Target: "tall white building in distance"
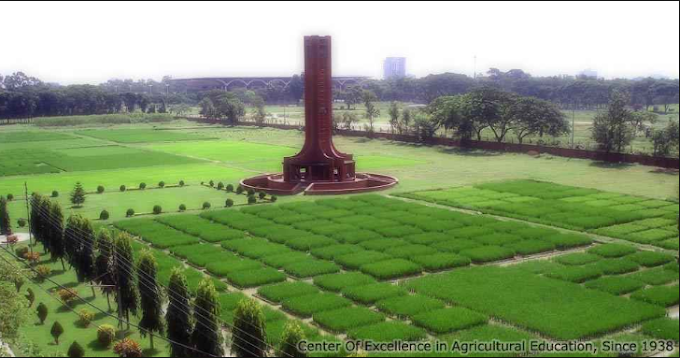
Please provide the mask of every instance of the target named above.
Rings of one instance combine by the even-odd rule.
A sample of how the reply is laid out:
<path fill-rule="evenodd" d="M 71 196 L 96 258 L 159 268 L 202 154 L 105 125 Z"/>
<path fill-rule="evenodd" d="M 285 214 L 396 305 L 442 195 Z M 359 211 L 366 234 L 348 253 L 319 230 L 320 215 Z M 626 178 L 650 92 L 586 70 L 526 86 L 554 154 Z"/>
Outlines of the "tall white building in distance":
<path fill-rule="evenodd" d="M 384 60 L 383 67 L 383 79 L 395 79 L 402 78 L 406 77 L 406 58 L 402 57 L 389 57 Z"/>

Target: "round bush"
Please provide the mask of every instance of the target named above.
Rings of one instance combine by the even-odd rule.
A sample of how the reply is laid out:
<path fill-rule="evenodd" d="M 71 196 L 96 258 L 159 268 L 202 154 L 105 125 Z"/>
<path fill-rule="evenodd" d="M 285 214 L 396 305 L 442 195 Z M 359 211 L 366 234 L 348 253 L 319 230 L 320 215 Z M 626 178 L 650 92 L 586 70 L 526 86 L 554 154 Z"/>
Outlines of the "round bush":
<path fill-rule="evenodd" d="M 121 185 L 120 187 L 120 191 L 123 192 L 127 191 L 126 190 L 126 186 L 125 185 Z"/>
<path fill-rule="evenodd" d="M 264 200 L 265 199 L 267 194 L 264 192 L 259 192 L 259 194 L 258 195 L 260 200 Z"/>
<path fill-rule="evenodd" d="M 250 190 L 249 188 L 247 192 L 249 196 L 254 196 L 256 194 L 255 190 L 251 188 Z"/>
<path fill-rule="evenodd" d="M 8 194 L 7 196 L 7 200 L 9 201 L 13 201 L 14 199 L 14 195 L 12 194 Z"/>
<path fill-rule="evenodd" d="M 179 184 L 181 187 L 185 186 L 185 183 L 182 179 L 181 181 L 180 179 Z"/>
<path fill-rule="evenodd" d="M 202 206 L 202 207 L 204 210 L 209 209 L 211 208 L 211 204 L 208 202 L 204 202 Z"/>
<path fill-rule="evenodd" d="M 21 218 L 17 220 L 17 223 L 20 228 L 24 228 L 27 224 L 27 220 L 23 218 Z"/>
<path fill-rule="evenodd" d="M 99 326 L 97 333 L 97 341 L 102 347 L 107 348 L 112 344 L 115 338 L 116 331 L 114 327 L 110 325 L 104 324 L 106 325 Z"/>
<path fill-rule="evenodd" d="M 110 215 L 108 211 L 106 210 L 102 210 L 102 211 L 99 218 L 104 221 L 109 219 Z"/>
<path fill-rule="evenodd" d="M 80 318 L 80 324 L 85 328 L 89 327 L 91 323 L 94 319 L 95 318 L 95 314 L 87 309 L 82 309 L 78 314 Z"/>
<path fill-rule="evenodd" d="M 236 190 L 236 193 L 240 195 L 241 194 L 244 192 L 244 188 L 243 187 L 239 185 Z"/>
<path fill-rule="evenodd" d="M 147 185 L 146 183 L 140 183 L 139 188 L 139 189 L 143 190 L 146 189 Z"/>
<path fill-rule="evenodd" d="M 20 258 L 25 258 L 28 253 L 30 252 L 28 247 L 20 247 L 22 248 L 17 248 L 15 251 L 15 255 Z"/>
<path fill-rule="evenodd" d="M 227 199 L 225 203 L 225 207 L 229 208 L 232 207 L 233 207 L 234 203 L 235 202 L 231 199 Z"/>
<path fill-rule="evenodd" d="M 278 197 L 276 196 L 271 196 L 270 201 L 272 202 L 276 202 L 278 199 Z"/>
<path fill-rule="evenodd" d="M 128 209 L 126 212 L 126 217 L 131 217 L 135 215 L 135 210 L 133 209 Z"/>
<path fill-rule="evenodd" d="M 186 211 L 187 208 L 185 204 L 181 204 L 179 207 L 179 211 L 182 212 Z"/>
<path fill-rule="evenodd" d="M 214 181 L 212 180 L 211 179 L 209 183 L 210 187 L 214 187 L 215 185 Z"/>
<path fill-rule="evenodd" d="M 162 207 L 159 205 L 155 205 L 153 208 L 153 212 L 156 216 L 157 215 L 162 213 Z"/>
<path fill-rule="evenodd" d="M 69 348 L 67 354 L 68 357 L 73 358 L 81 358 L 85 356 L 85 352 L 82 346 L 76 341 L 75 340 Z"/>
<path fill-rule="evenodd" d="M 249 196 L 248 199 L 248 204 L 256 204 L 257 202 L 257 200 L 255 196 Z"/>
<path fill-rule="evenodd" d="M 226 187 L 226 191 L 229 192 L 233 192 L 234 190 L 234 186 L 232 184 L 228 184 Z"/>
<path fill-rule="evenodd" d="M 104 193 L 105 189 L 104 186 L 100 185 L 97 188 L 97 193 L 101 194 Z"/>
<path fill-rule="evenodd" d="M 223 190 L 225 186 L 224 183 L 220 182 L 219 182 L 217 186 L 218 191 L 219 190 Z"/>
<path fill-rule="evenodd" d="M 164 181 L 161 181 L 158 183 L 158 187 L 163 188 L 165 187 L 165 183 Z"/>
<path fill-rule="evenodd" d="M 52 192 L 51 196 L 52 198 L 56 198 L 59 197 L 59 192 L 55 190 L 55 191 Z"/>

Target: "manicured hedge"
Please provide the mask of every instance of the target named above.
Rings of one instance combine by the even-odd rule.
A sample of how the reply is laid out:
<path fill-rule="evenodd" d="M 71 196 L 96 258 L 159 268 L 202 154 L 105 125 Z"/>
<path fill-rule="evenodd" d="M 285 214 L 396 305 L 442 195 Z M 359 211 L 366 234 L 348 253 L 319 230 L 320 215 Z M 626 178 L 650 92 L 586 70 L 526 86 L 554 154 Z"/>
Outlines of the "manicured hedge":
<path fill-rule="evenodd" d="M 460 255 L 465 256 L 471 259 L 473 263 L 480 264 L 497 261 L 509 259 L 513 258 L 515 256 L 515 252 L 509 248 L 505 248 L 496 246 L 485 246 L 466 250 L 460 252 Z"/>
<path fill-rule="evenodd" d="M 637 249 L 633 247 L 627 245 L 617 244 L 603 244 L 605 245 L 600 245 L 593 248 L 588 251 L 589 253 L 594 254 L 600 256 L 604 258 L 619 258 L 636 253 Z"/>
<path fill-rule="evenodd" d="M 401 322 L 386 322 L 378 324 L 355 329 L 349 332 L 349 337 L 359 340 L 371 340 L 375 342 L 391 342 L 396 340 L 400 340 L 406 342 L 414 342 L 423 340 L 427 337 L 426 332 L 421 329 L 415 327 Z"/>
<path fill-rule="evenodd" d="M 425 271 L 432 272 L 436 272 L 449 269 L 468 266 L 471 264 L 471 260 L 467 257 L 454 254 L 442 253 L 437 253 L 431 255 L 421 256 L 410 258 L 410 260 L 420 265 Z"/>
<path fill-rule="evenodd" d="M 373 277 L 357 272 L 352 272 L 346 273 L 319 276 L 314 278 L 314 284 L 326 290 L 334 292 L 340 292 L 348 287 L 363 286 L 373 284 L 378 282 Z"/>
<path fill-rule="evenodd" d="M 575 283 L 583 283 L 587 281 L 596 279 L 602 276 L 602 271 L 594 265 L 590 265 L 588 266 L 566 266 L 554 269 L 546 273 L 546 276 L 552 278 Z"/>
<path fill-rule="evenodd" d="M 600 260 L 599 256 L 593 254 L 583 253 L 573 253 L 575 254 L 570 254 L 562 256 L 556 257 L 555 261 L 564 265 L 573 266 L 580 266 L 588 264 L 594 263 Z"/>
<path fill-rule="evenodd" d="M 244 288 L 249 288 L 286 281 L 286 275 L 274 269 L 268 268 L 260 268 L 262 269 L 239 271 L 232 272 L 227 275 L 228 280 L 237 287 Z"/>
<path fill-rule="evenodd" d="M 372 304 L 378 301 L 397 296 L 402 296 L 408 294 L 408 291 L 402 287 L 386 283 L 380 283 L 371 285 L 350 287 L 342 290 L 342 295 L 362 304 Z"/>
<path fill-rule="evenodd" d="M 624 295 L 641 289 L 645 286 L 644 283 L 629 277 L 613 276 L 615 277 L 605 277 L 586 283 L 586 287 L 609 293 L 616 295 Z"/>
<path fill-rule="evenodd" d="M 413 262 L 401 259 L 395 259 L 391 260 L 388 260 L 375 263 L 365 264 L 359 269 L 364 273 L 368 274 L 380 280 L 388 280 L 406 277 L 422 273 L 422 268 Z"/>
<path fill-rule="evenodd" d="M 346 307 L 352 306 L 352 301 L 334 294 L 322 293 L 317 294 L 291 298 L 284 301 L 283 306 L 284 309 L 303 318 L 310 318 L 315 314 L 326 311 L 330 311 Z"/>
<path fill-rule="evenodd" d="M 640 251 L 628 257 L 632 260 L 636 262 L 645 267 L 655 267 L 664 265 L 675 260 L 673 256 L 662 253 L 647 251 Z"/>
<path fill-rule="evenodd" d="M 646 323 L 642 326 L 642 332 L 647 335 L 658 339 L 674 341 L 677 344 L 679 340 L 679 325 L 677 319 L 671 319 L 665 318 L 651 321 Z"/>
<path fill-rule="evenodd" d="M 678 285 L 670 287 L 666 286 L 655 287 L 636 292 L 631 297 L 632 299 L 642 301 L 664 307 L 671 307 L 679 304 L 679 296 Z"/>
<path fill-rule="evenodd" d="M 343 333 L 355 328 L 376 324 L 384 321 L 386 316 L 363 307 L 349 307 L 337 310 L 322 312 L 314 315 L 313 320 L 322 327 L 334 333 Z"/>
<path fill-rule="evenodd" d="M 418 326 L 426 329 L 437 334 L 445 334 L 485 324 L 489 320 L 486 316 L 462 307 L 453 307 L 425 313 L 417 315 L 412 318 L 413 323 Z"/>
<path fill-rule="evenodd" d="M 291 298 L 315 294 L 321 292 L 318 288 L 310 284 L 299 282 L 288 282 L 270 286 L 262 287 L 257 291 L 259 295 L 272 302 L 279 304 L 285 300 Z"/>
<path fill-rule="evenodd" d="M 335 261 L 339 264 L 349 269 L 356 270 L 364 265 L 382 261 L 390 260 L 392 257 L 386 254 L 380 252 L 372 251 L 364 251 L 355 253 L 338 257 Z"/>
<path fill-rule="evenodd" d="M 379 301 L 376 305 L 380 310 L 390 315 L 396 316 L 400 318 L 409 318 L 415 315 L 445 308 L 445 304 L 439 300 L 420 295 L 406 295 L 389 298 Z"/>
<path fill-rule="evenodd" d="M 293 263 L 284 266 L 285 272 L 297 278 L 310 278 L 316 276 L 340 272 L 340 267 L 333 262 L 310 259 L 305 261 Z"/>

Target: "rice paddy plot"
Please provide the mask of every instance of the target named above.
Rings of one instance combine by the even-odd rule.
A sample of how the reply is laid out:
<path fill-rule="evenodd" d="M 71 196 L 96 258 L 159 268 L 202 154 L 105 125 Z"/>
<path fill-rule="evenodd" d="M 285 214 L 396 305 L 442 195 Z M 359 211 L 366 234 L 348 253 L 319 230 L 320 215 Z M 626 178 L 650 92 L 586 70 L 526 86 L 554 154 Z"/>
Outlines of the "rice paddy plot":
<path fill-rule="evenodd" d="M 133 129 L 109 129 L 105 130 L 88 130 L 75 132 L 75 134 L 90 137 L 110 141 L 121 143 L 145 143 L 164 142 L 187 141 L 214 139 L 209 137 L 177 130 Z"/>

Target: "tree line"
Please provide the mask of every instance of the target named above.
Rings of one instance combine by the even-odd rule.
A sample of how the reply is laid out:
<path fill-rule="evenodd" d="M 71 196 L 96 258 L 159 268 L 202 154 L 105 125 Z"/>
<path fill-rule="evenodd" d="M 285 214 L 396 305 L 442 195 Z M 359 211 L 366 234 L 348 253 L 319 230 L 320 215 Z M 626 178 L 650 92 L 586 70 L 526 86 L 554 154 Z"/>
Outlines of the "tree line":
<path fill-rule="evenodd" d="M 106 296 L 110 312 L 112 312 L 111 297 L 117 304 L 120 330 L 131 330 L 131 315 L 139 318 L 138 328 L 142 337 L 148 336 L 152 350 L 154 346 L 154 335 L 168 339 L 171 357 L 187 357 L 205 355 L 223 357 L 225 344 L 222 329 L 220 300 L 212 279 L 206 277 L 198 285 L 195 292 L 190 291 L 184 271 L 179 267 L 172 270 L 167 287 L 163 287 L 158 280 L 158 265 L 153 251 L 143 249 L 136 258 L 132 244 L 134 239 L 125 232 L 113 233 L 104 228 L 96 232 L 88 219 L 74 213 L 65 220 L 60 204 L 34 192 L 30 199 L 31 231 L 37 243 L 41 244 L 46 254 L 50 255 L 52 261 L 60 262 L 64 270 L 73 269 L 79 283 L 88 283 L 92 289 L 92 297 L 96 296 L 96 287 Z M 304 339 L 304 333 L 298 323 L 291 322 L 285 327 L 281 344 L 272 348 L 267 342 L 262 308 L 254 301 L 245 299 L 237 304 L 232 327 L 231 353 L 239 357 L 266 357 L 274 348 L 279 356 L 306 356 L 297 350 L 297 343 Z M 39 265 L 40 255 L 22 247 L 21 257 L 26 259 L 38 274 L 37 279 L 46 279 L 52 273 L 48 266 Z M 137 343 L 125 338 L 113 350 L 121 356 L 135 356 L 141 352 Z M 57 324 L 51 329 L 57 345 L 64 328 Z M 43 323 L 49 312 L 43 303 L 38 308 L 38 316 Z M 75 299 L 78 294 L 70 293 L 70 299 Z"/>

